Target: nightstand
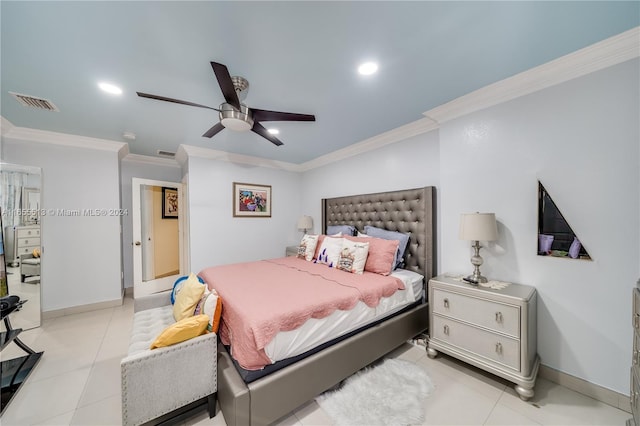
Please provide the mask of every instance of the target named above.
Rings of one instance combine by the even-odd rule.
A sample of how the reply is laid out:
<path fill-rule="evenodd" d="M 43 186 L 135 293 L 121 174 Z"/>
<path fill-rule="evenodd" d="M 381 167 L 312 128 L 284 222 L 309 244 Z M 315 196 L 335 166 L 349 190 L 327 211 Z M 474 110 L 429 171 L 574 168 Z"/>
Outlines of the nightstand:
<path fill-rule="evenodd" d="M 492 289 L 480 286 L 474 286 L 446 276 L 439 276 L 429 280 L 429 313 L 430 317 L 429 340 L 427 351 L 429 357 L 434 359 L 440 351 L 503 378 L 516 384 L 515 389 L 521 399 L 527 400 L 534 396 L 534 388 L 540 362 L 537 352 L 537 294 L 535 288 L 525 285 L 511 284 L 501 289 Z"/>
<path fill-rule="evenodd" d="M 288 256 L 297 256 L 298 252 L 298 247 L 297 245 L 295 246 L 287 246 L 286 248 L 285 255 Z"/>

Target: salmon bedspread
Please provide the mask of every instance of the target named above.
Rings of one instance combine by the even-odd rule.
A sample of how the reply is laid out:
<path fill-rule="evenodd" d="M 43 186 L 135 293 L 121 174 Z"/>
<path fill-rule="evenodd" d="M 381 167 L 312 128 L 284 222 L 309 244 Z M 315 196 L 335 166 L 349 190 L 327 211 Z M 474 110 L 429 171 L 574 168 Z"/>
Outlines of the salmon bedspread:
<path fill-rule="evenodd" d="M 366 272 L 361 275 L 347 272 L 294 257 L 287 257 L 260 261 L 217 266 L 204 269 L 198 274 L 206 282 L 209 289 L 216 289 L 222 300 L 222 317 L 219 332 L 223 344 L 231 346 L 232 355 L 245 370 L 259 370 L 272 362 L 263 351 L 265 347 L 279 331 L 289 331 L 297 328 L 310 318 L 320 319 L 328 316 L 336 310 L 351 310 L 360 300 L 370 307 L 376 307 L 382 297 L 388 297 L 405 288 L 403 282 L 395 277 Z"/>

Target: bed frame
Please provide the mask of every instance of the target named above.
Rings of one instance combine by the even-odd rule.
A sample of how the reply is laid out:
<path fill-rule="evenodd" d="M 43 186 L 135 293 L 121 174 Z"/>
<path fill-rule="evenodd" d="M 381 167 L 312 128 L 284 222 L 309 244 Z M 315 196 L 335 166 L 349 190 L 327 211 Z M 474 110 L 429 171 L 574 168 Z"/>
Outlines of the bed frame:
<path fill-rule="evenodd" d="M 218 350 L 218 399 L 228 426 L 265 425 L 272 423 L 369 364 L 377 360 L 415 336 L 425 331 L 428 326 L 428 306 L 426 301 L 417 306 L 307 357 L 248 384 L 243 381 L 225 348 L 220 343 Z M 352 224 L 361 231 L 366 224 L 390 230 L 412 233 L 405 255 L 405 268 L 425 275 L 425 284 L 435 274 L 435 215 L 435 187 L 425 187 L 414 189 L 334 198 L 322 200 L 322 229 L 324 234 L 328 225 Z"/>

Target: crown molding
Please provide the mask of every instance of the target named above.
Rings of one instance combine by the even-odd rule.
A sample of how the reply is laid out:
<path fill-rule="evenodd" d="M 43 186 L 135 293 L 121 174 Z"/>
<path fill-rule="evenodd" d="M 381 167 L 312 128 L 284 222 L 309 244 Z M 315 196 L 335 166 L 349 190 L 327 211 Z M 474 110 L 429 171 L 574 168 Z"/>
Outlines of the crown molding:
<path fill-rule="evenodd" d="M 130 153 L 126 153 L 128 154 L 121 160 L 128 162 L 141 163 L 160 166 L 180 168 L 180 164 L 174 159 L 157 157 L 150 156 Z"/>
<path fill-rule="evenodd" d="M 423 113 L 440 124 L 465 115 L 521 97 L 541 90 L 603 69 L 636 58 L 640 56 L 640 26 L 627 31 L 564 56 L 482 88 Z"/>
<path fill-rule="evenodd" d="M 188 145 L 180 145 L 176 157 L 181 159 L 179 161 L 181 165 L 186 161 L 184 157 L 195 157 L 255 166 L 260 167 L 264 167 L 296 172 L 302 171 L 301 166 L 297 164 L 257 157 L 233 153 Z"/>
<path fill-rule="evenodd" d="M 3 137 L 15 127 L 11 122 L 4 117 L 0 115 L 0 133 Z"/>
<path fill-rule="evenodd" d="M 342 160 L 404 140 L 414 136 L 434 130 L 438 128 L 438 123 L 428 117 L 425 117 L 415 121 L 380 134 L 314 159 L 301 164 L 300 171 L 306 171 L 327 165 L 334 162 Z"/>
<path fill-rule="evenodd" d="M 82 136 L 35 129 L 14 126 L 7 120 L 3 118 L 2 122 L 3 130 L 2 136 L 6 138 L 25 141 L 52 144 L 77 148 L 101 150 L 121 153 L 124 148 L 128 154 L 128 145 L 125 143 L 96 138 Z M 9 123 L 12 126 L 6 132 L 4 131 L 5 123 Z"/>

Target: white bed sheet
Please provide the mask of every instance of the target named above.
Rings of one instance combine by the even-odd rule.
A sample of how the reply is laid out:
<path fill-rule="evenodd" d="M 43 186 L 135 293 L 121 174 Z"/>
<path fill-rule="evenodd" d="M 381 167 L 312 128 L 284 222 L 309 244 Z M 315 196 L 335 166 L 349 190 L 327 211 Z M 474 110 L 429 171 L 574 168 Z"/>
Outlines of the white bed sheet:
<path fill-rule="evenodd" d="M 377 307 L 371 308 L 361 301 L 352 309 L 348 311 L 337 310 L 327 317 L 319 319 L 310 318 L 301 326 L 294 330 L 278 332 L 265 348 L 265 352 L 272 362 L 278 361 L 301 354 L 319 345 L 350 332 L 365 325 L 397 312 L 406 306 L 422 298 L 423 294 L 423 276 L 414 272 L 406 270 L 394 270 L 391 275 L 402 280 L 405 286 L 405 290 L 399 290 L 389 297 L 382 299 Z"/>

